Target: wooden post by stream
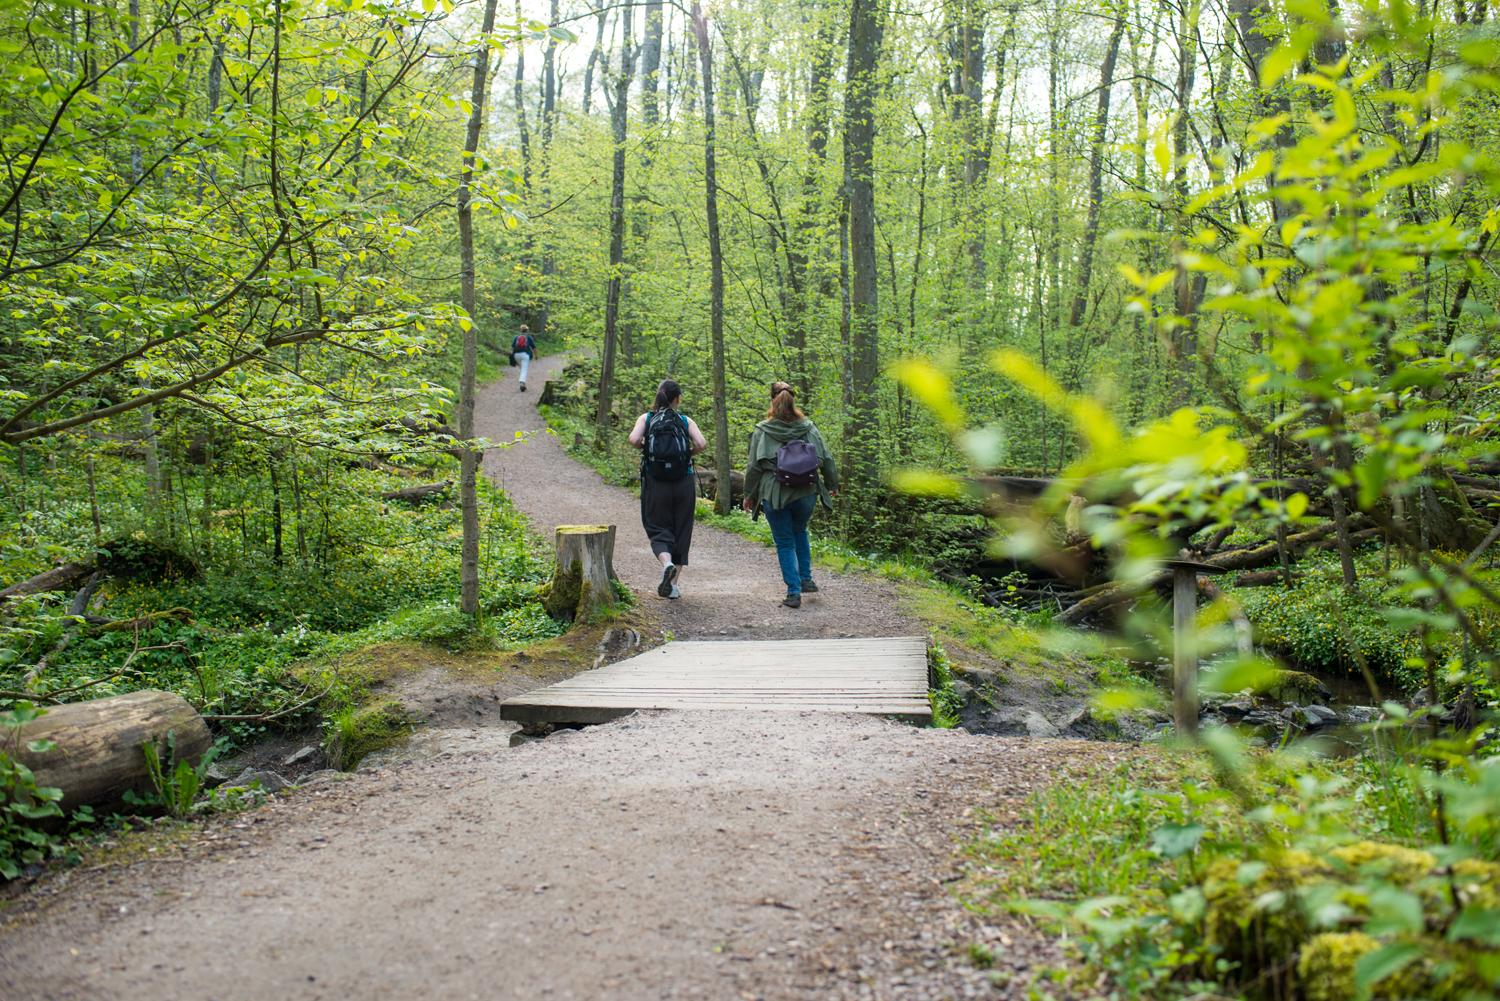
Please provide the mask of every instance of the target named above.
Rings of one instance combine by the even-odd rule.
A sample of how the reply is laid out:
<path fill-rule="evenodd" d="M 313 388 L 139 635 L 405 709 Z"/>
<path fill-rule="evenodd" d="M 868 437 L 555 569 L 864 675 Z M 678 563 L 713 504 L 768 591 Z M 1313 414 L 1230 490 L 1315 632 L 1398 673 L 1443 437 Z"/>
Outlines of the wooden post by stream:
<path fill-rule="evenodd" d="M 1165 565 L 1171 569 L 1173 585 L 1173 714 L 1176 734 L 1183 736 L 1197 736 L 1200 706 L 1198 687 L 1199 652 L 1195 620 L 1197 614 L 1198 574 L 1218 574 L 1226 572 L 1222 567 L 1185 560 L 1168 560 Z"/>

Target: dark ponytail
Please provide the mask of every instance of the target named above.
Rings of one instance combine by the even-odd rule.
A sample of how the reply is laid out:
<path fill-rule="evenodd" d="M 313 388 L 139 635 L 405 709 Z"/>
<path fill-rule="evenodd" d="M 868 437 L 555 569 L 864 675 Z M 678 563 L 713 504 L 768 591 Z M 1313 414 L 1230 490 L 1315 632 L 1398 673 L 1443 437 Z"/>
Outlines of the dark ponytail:
<path fill-rule="evenodd" d="M 652 410 L 657 411 L 668 409 L 681 397 L 680 385 L 671 379 L 665 379 L 659 384 Z"/>
<path fill-rule="evenodd" d="M 787 383 L 778 381 L 771 384 L 771 405 L 767 412 L 767 419 L 773 419 L 788 423 L 794 423 L 805 418 L 805 414 L 795 405 L 793 388 Z"/>

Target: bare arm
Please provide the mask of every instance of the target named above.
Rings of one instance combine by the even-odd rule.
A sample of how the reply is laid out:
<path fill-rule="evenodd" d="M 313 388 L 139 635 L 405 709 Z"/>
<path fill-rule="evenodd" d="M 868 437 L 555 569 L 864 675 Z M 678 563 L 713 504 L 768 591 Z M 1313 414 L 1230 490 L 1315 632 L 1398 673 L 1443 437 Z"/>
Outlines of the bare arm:
<path fill-rule="evenodd" d="M 695 421 L 688 417 L 687 421 L 689 434 L 692 444 L 692 450 L 694 454 L 700 453 L 706 450 L 708 446 L 705 438 Z"/>
<path fill-rule="evenodd" d="M 631 444 L 636 447 L 643 447 L 644 441 L 646 423 L 648 415 L 643 413 L 637 420 L 629 435 L 628 439 Z"/>

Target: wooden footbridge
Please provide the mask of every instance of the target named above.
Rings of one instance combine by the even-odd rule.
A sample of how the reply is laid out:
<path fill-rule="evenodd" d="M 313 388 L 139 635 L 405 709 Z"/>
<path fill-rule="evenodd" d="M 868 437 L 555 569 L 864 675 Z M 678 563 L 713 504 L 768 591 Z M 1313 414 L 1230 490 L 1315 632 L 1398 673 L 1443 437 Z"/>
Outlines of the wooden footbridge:
<path fill-rule="evenodd" d="M 506 700 L 501 707 L 502 717 L 513 721 L 584 724 L 604 722 L 641 709 L 683 709 L 805 711 L 872 714 L 923 722 L 930 720 L 929 687 L 925 640 L 920 637 L 778 641 L 675 641 L 645 653 Z"/>

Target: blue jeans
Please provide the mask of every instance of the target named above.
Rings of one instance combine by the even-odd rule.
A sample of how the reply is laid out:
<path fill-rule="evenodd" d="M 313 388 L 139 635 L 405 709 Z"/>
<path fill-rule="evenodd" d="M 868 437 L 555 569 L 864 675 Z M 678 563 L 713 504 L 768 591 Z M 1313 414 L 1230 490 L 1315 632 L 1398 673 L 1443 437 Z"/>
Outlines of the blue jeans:
<path fill-rule="evenodd" d="M 811 580 L 811 562 L 808 527 L 816 505 L 815 494 L 793 501 L 781 509 L 764 508 L 763 512 L 771 531 L 784 581 L 789 595 L 801 595 L 802 581 Z"/>

